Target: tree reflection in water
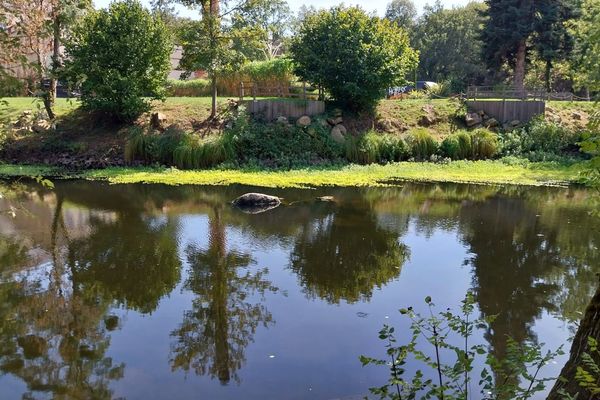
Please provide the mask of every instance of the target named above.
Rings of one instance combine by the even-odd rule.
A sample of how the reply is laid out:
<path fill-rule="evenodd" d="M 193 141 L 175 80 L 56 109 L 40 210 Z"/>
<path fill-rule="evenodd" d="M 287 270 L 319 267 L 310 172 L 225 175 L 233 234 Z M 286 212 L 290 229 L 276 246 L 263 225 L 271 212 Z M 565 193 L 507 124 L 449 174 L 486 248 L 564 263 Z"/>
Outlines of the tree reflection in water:
<path fill-rule="evenodd" d="M 108 315 L 110 300 L 98 295 L 92 284 L 88 288 L 75 285 L 64 267 L 63 253 L 58 243 L 61 228 L 63 238 L 69 240 L 62 219 L 63 200 L 57 199 L 50 230 L 52 247 L 50 251 L 52 259 L 45 272 L 24 270 L 15 272 L 15 265 L 2 265 L 0 290 L 0 372 L 18 377 L 26 384 L 28 392 L 23 394 L 23 398 L 33 398 L 36 393 L 46 393 L 57 398 L 96 399 L 112 399 L 112 391 L 109 387 L 110 381 L 117 380 L 123 377 L 124 364 L 114 364 L 112 359 L 105 354 L 110 344 L 109 330 L 114 328 L 116 317 Z M 24 254 L 21 247 L 9 243 L 0 247 L 5 249 L 2 257 L 13 261 L 18 260 L 25 264 Z"/>
<path fill-rule="evenodd" d="M 354 302 L 370 298 L 375 287 L 380 288 L 391 280 L 399 276 L 401 269 L 409 254 L 409 249 L 399 242 L 399 233 L 381 226 L 376 215 L 363 198 L 359 202 L 346 205 L 342 204 L 332 208 L 321 218 L 307 219 L 296 239 L 294 247 L 290 255 L 290 269 L 298 275 L 301 284 L 308 295 L 320 297 L 331 303 L 337 303 L 342 300 Z"/>
<path fill-rule="evenodd" d="M 217 377 L 222 384 L 227 384 L 232 379 L 239 383 L 237 372 L 245 362 L 245 348 L 251 342 L 259 325 L 266 327 L 274 322 L 270 313 L 262 303 L 252 303 L 249 297 L 256 293 L 262 295 L 266 292 L 278 290 L 266 279 L 267 269 L 252 271 L 249 267 L 254 262 L 249 254 L 227 249 L 225 226 L 222 220 L 222 206 L 214 206 L 209 219 L 209 245 L 207 249 L 202 249 L 195 245 L 189 245 L 186 250 L 189 266 L 189 277 L 183 286 L 197 296 L 192 303 L 192 309 L 184 312 L 183 320 L 179 327 L 170 334 L 176 339 L 172 346 L 171 366 L 173 370 L 180 369 L 186 371 L 193 370 L 196 374 Z"/>

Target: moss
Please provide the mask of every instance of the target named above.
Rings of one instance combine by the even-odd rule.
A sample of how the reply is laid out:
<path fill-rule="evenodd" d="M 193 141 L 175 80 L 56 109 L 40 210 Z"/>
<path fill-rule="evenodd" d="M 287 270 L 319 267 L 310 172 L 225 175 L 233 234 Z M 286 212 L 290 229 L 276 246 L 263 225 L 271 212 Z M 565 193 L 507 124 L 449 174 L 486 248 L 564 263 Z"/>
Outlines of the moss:
<path fill-rule="evenodd" d="M 444 164 L 408 162 L 402 162 L 383 165 L 370 165 L 364 166 L 352 165 L 340 167 L 298 169 L 289 171 L 217 170 L 205 170 L 183 171 L 171 168 L 154 169 L 150 168 L 114 168 L 86 171 L 68 177 L 95 180 L 106 180 L 112 183 L 159 183 L 173 185 L 193 184 L 204 185 L 220 185 L 239 184 L 268 187 L 363 186 L 381 186 L 397 184 L 403 180 L 491 184 L 544 185 L 558 185 L 579 182 L 581 172 L 587 167 L 585 162 L 569 165 L 554 163 L 542 163 L 516 162 L 510 162 L 501 160 L 489 161 L 456 161 Z M 53 176 L 60 175 L 59 171 L 45 167 L 4 165 L 0 165 L 0 176 L 35 176 L 42 175 Z"/>

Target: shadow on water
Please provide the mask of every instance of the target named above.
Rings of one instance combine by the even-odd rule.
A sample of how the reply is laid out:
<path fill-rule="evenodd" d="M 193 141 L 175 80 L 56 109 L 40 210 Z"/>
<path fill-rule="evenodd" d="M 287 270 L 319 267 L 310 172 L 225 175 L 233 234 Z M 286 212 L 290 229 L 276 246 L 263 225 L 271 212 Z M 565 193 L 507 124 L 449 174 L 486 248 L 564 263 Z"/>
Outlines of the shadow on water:
<path fill-rule="evenodd" d="M 464 264 L 469 268 L 479 310 L 483 316 L 498 315 L 484 336 L 497 358 L 504 354 L 507 334 L 518 341 L 537 341 L 536 323 L 548 313 L 570 325 L 579 319 L 595 289 L 600 263 L 598 222 L 589 217 L 590 194 L 583 189 L 531 188 L 457 185 L 407 184 L 402 187 L 347 189 L 343 188 L 268 190 L 268 194 L 285 198 L 291 203 L 257 215 L 243 213 L 229 205 L 231 200 L 253 188 L 238 187 L 170 187 L 155 185 L 113 185 L 85 182 L 57 182 L 54 191 L 35 186 L 4 187 L 0 211 L 19 204 L 15 218 L 0 212 L 0 371 L 25 385 L 24 393 L 10 392 L 10 396 L 44 394 L 78 398 L 112 398 L 116 382 L 128 382 L 127 357 L 113 360 L 108 354 L 114 332 L 127 334 L 128 324 L 120 319 L 119 309 L 153 318 L 180 290 L 192 300 L 175 303 L 180 322 L 168 328 L 168 370 L 209 377 L 225 385 L 232 381 L 244 386 L 242 375 L 250 344 L 279 328 L 272 310 L 282 292 L 299 287 L 301 309 L 309 310 L 314 301 L 333 306 L 371 303 L 376 294 L 402 280 L 401 271 L 409 266 L 416 253 L 408 244 L 413 237 L 431 238 L 443 232 L 452 232 L 454 240 L 465 248 Z M 276 272 L 260 265 L 256 250 L 284 252 L 283 263 Z M 188 227 L 194 216 L 204 216 L 207 222 L 190 234 Z M 279 288 L 282 274 L 296 278 Z M 339 339 L 334 333 L 325 333 L 334 347 Z M 333 196 L 333 201 L 315 202 L 316 196 Z M 371 329 L 375 333 L 381 324 L 373 320 Z"/>

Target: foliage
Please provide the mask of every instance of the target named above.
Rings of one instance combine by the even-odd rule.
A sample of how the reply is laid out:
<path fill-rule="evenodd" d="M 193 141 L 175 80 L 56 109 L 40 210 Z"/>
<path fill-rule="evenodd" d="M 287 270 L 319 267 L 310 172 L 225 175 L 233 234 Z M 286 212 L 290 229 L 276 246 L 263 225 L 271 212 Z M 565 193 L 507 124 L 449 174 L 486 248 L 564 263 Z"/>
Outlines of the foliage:
<path fill-rule="evenodd" d="M 587 131 L 582 135 L 581 150 L 593 157 L 591 161 L 591 167 L 587 175 L 586 179 L 589 185 L 600 188 L 600 112 L 596 112 L 592 117 Z"/>
<path fill-rule="evenodd" d="M 168 96 L 182 97 L 197 97 L 210 95 L 210 81 L 203 79 L 181 80 L 175 80 L 169 79 L 167 82 L 167 86 L 166 88 Z"/>
<path fill-rule="evenodd" d="M 463 399 L 470 398 L 470 392 L 473 381 L 471 375 L 477 363 L 476 359 L 487 354 L 484 361 L 486 366 L 481 371 L 481 378 L 477 385 L 484 399 L 506 398 L 523 400 L 532 398 L 546 387 L 544 383 L 552 379 L 538 377 L 539 371 L 551 360 L 562 354 L 562 350 L 542 352 L 544 344 L 530 343 L 518 343 L 508 337 L 507 342 L 507 356 L 501 360 L 496 359 L 483 345 L 469 343 L 476 330 L 489 329 L 489 324 L 494 318 L 473 318 L 475 299 L 470 291 L 463 301 L 459 313 L 455 314 L 450 309 L 434 314 L 435 306 L 430 296 L 425 299 L 430 316 L 424 317 L 410 308 L 400 310 L 400 313 L 409 317 L 411 321 L 409 329 L 412 334 L 407 344 L 397 345 L 393 327 L 385 325 L 379 333 L 379 338 L 385 342 L 386 353 L 389 359 L 380 359 L 363 356 L 359 357 L 363 366 L 370 364 L 389 368 L 390 377 L 384 385 L 369 389 L 381 399 L 423 398 L 454 399 Z M 434 378 L 427 378 L 428 373 L 424 373 L 419 369 L 406 378 L 406 359 L 413 359 L 432 370 Z M 418 338 L 423 338 L 426 344 L 431 345 L 432 351 L 422 350 Z M 445 362 L 449 357 L 451 362 Z"/>
<path fill-rule="evenodd" d="M 102 112 L 119 120 L 130 121 L 149 109 L 148 97 L 152 99 L 164 99 L 166 79 L 170 66 L 169 58 L 172 48 L 172 43 L 162 22 L 154 17 L 136 0 L 113 2 L 108 9 L 95 11 L 86 17 L 81 25 L 74 29 L 71 40 L 65 48 L 69 58 L 66 64 L 67 73 L 71 80 L 81 85 L 81 103 L 85 109 Z"/>
<path fill-rule="evenodd" d="M 510 155 L 525 156 L 533 160 L 547 160 L 565 156 L 567 151 L 575 149 L 580 137 L 579 133 L 554 122 L 545 120 L 542 116 L 533 119 L 523 128 L 505 132 L 501 134 L 500 138 L 503 155 Z"/>
<path fill-rule="evenodd" d="M 242 107 L 235 117 L 232 129 L 228 131 L 226 135 L 236 150 L 236 162 L 243 165 L 284 168 L 335 162 L 340 159 L 342 148 L 331 137 L 328 129 L 316 120 L 309 126 L 304 128 L 288 124 L 271 124 L 253 121 Z"/>
<path fill-rule="evenodd" d="M 240 82 L 251 83 L 255 84 L 259 87 L 283 87 L 285 91 L 291 81 L 295 80 L 293 73 L 293 66 L 291 60 L 286 58 L 281 57 L 265 61 L 256 61 L 245 64 L 236 70 L 225 73 L 219 78 L 217 84 L 221 93 L 234 96 L 239 95 L 240 86 Z M 251 95 L 251 91 L 247 90 L 246 95 Z"/>
<path fill-rule="evenodd" d="M 408 144 L 411 150 L 411 154 L 415 159 L 420 160 L 428 160 L 432 155 L 436 154 L 438 148 L 438 144 L 427 129 L 423 128 L 418 128 L 409 132 L 407 139 Z"/>
<path fill-rule="evenodd" d="M 290 48 L 295 65 L 295 72 L 302 79 L 324 88 L 330 93 L 333 98 L 343 106 L 354 111 L 372 111 L 378 100 L 383 97 L 387 88 L 398 85 L 405 81 L 405 76 L 413 67 L 417 60 L 417 53 L 409 47 L 407 34 L 390 22 L 367 14 L 358 7 L 335 7 L 328 11 L 324 10 L 308 14 L 304 20 L 297 35 L 293 40 Z"/>
<path fill-rule="evenodd" d="M 577 71 L 576 82 L 581 86 L 586 87 L 593 91 L 600 91 L 600 72 L 598 68 L 600 64 L 600 0 L 584 0 L 581 4 L 581 16 L 572 22 L 572 33 L 575 38 L 575 57 L 577 61 L 575 70 Z"/>
<path fill-rule="evenodd" d="M 494 133 L 484 128 L 480 128 L 475 130 L 470 133 L 471 137 L 472 145 L 472 159 L 485 159 L 492 158 L 499 151 L 498 136 Z"/>
<path fill-rule="evenodd" d="M 440 150 L 443 156 L 450 158 L 454 160 L 467 159 L 471 158 L 473 153 L 472 136 L 467 131 L 459 131 L 445 138 L 440 145 Z"/>
<path fill-rule="evenodd" d="M 482 22 L 481 14 L 485 9 L 485 4 L 473 2 L 463 7 L 459 7 L 451 9 L 443 9 L 439 3 L 433 6 L 425 6 L 424 12 L 411 32 L 411 42 L 420 53 L 418 75 L 422 79 L 429 79 L 437 82 L 448 81 L 450 91 L 455 93 L 466 90 L 467 85 L 474 84 L 482 84 L 485 76 L 485 65 L 481 58 L 482 41 L 478 36 Z"/>
<path fill-rule="evenodd" d="M 348 138 L 345 144 L 346 159 L 350 162 L 360 164 L 383 163 L 399 161 L 408 159 L 409 155 L 409 150 L 405 142 L 399 136 L 391 135 L 380 135 L 372 131 L 370 131 L 365 134 L 357 137 L 352 136 Z"/>
<path fill-rule="evenodd" d="M 416 8 L 412 0 L 393 0 L 387 5 L 386 9 L 385 18 L 389 20 L 394 23 L 400 27 L 408 30 L 413 26 L 417 13 Z"/>
<path fill-rule="evenodd" d="M 157 163 L 185 169 L 197 169 L 213 167 L 234 158 L 233 150 L 221 136 L 207 140 L 202 140 L 196 135 L 182 133 L 178 131 L 167 131 L 162 134 L 144 132 L 140 127 L 134 127 L 131 132 L 125 148 L 125 155 L 126 161 L 142 160 L 148 163 Z"/>

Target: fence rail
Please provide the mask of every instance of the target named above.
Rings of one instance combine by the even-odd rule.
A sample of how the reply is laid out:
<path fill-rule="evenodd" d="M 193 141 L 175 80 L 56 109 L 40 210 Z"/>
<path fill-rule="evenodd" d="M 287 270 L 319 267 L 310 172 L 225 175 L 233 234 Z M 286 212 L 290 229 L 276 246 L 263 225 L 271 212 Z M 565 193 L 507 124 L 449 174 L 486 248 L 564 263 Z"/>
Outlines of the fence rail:
<path fill-rule="evenodd" d="M 583 97 L 577 96 L 571 92 L 548 92 L 543 89 L 535 89 L 527 88 L 522 90 L 510 89 L 501 89 L 489 86 L 468 86 L 465 98 L 468 100 L 495 99 L 500 100 L 527 100 L 540 101 L 544 100 L 585 101 L 589 101 L 591 100 L 589 96 Z"/>
<path fill-rule="evenodd" d="M 315 88 L 309 85 L 305 82 L 297 83 L 290 82 L 286 84 L 266 85 L 261 85 L 254 82 L 241 82 L 239 86 L 239 100 L 243 102 L 245 97 L 252 97 L 255 101 L 257 97 L 270 97 L 295 98 L 305 100 L 319 100 L 323 98 L 323 90 L 320 88 Z"/>

